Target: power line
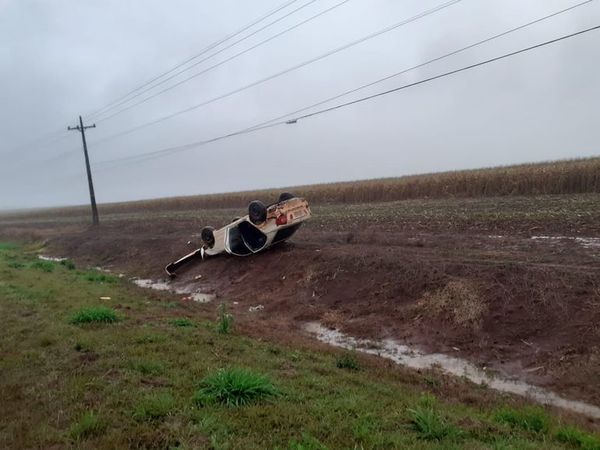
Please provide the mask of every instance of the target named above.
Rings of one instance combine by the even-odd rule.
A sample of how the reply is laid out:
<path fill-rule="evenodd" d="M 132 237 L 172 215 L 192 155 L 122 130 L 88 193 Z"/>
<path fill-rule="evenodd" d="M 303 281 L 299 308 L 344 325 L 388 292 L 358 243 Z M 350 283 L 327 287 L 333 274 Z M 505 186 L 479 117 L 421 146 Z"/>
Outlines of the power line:
<path fill-rule="evenodd" d="M 445 59 L 505 36 L 562 14 L 577 8 L 591 3 L 596 0 L 587 0 L 561 10 L 513 28 L 507 31 L 503 32 L 435 58 L 395 73 L 389 75 L 374 81 L 332 96 L 326 99 L 294 111 L 263 122 L 257 125 L 259 127 L 311 109 L 348 95 L 365 89 L 420 68 Z"/>
<path fill-rule="evenodd" d="M 147 87 L 134 95 L 120 102 L 100 113 L 102 115 L 113 109 L 123 105 L 165 83 L 176 77 L 231 48 L 303 9 L 316 2 L 318 0 L 310 0 L 310 1 L 293 10 L 245 36 L 237 40 L 189 66 L 184 68 L 161 80 L 157 83 Z M 351 0 L 345 0 L 324 11 L 267 39 L 212 66 L 186 78 L 167 88 L 146 98 L 132 106 L 136 106 L 146 101 L 172 89 L 186 82 L 230 61 L 296 28 L 323 15 L 328 12 L 346 3 Z M 125 108 L 113 114 L 116 115 L 130 108 Z M 109 116 L 99 120 L 99 122 L 107 119 L 113 116 Z"/>
<path fill-rule="evenodd" d="M 167 71 L 162 73 L 132 90 L 115 100 L 101 108 L 91 113 L 87 116 L 88 118 L 96 115 L 103 111 L 107 108 L 111 107 L 116 103 L 154 82 L 191 62 L 211 50 L 249 29 L 268 18 L 300 0 L 292 0 L 284 3 L 257 19 L 247 24 L 235 32 L 221 39 L 214 42 L 206 47 L 198 53 L 192 56 L 180 63 L 176 65 Z"/>
<path fill-rule="evenodd" d="M 231 133 L 219 136 L 208 140 L 199 141 L 179 146 L 172 147 L 143 154 L 99 162 L 98 165 L 103 165 L 118 163 L 137 162 L 158 157 L 166 156 L 170 154 L 205 145 L 214 142 L 232 137 L 257 131 L 285 124 L 294 124 L 301 120 L 309 118 L 370 100 L 413 87 L 489 64 L 524 53 L 600 29 L 600 25 L 589 28 L 566 35 L 499 56 L 430 77 L 411 83 L 364 97 L 300 116 L 298 116 L 290 120 L 271 123 L 248 128 Z M 111 166 L 107 166 L 104 168 L 111 168 L 118 167 L 119 164 Z"/>
<path fill-rule="evenodd" d="M 449 7 L 462 1 L 463 0 L 452 0 L 438 6 L 418 14 L 412 17 L 368 35 L 306 61 L 246 85 L 200 103 L 149 122 L 137 126 L 104 139 L 107 140 L 117 136 L 121 136 L 164 121 L 215 102 L 264 83 L 301 68 L 309 65 L 374 38 L 430 15 Z M 102 120 L 110 119 L 113 116 L 108 116 Z"/>

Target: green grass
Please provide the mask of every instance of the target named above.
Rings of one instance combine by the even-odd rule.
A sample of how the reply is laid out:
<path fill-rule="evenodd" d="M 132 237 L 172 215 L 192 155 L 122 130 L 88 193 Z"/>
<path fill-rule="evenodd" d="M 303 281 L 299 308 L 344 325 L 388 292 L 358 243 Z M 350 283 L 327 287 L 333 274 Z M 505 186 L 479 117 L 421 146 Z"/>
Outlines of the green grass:
<path fill-rule="evenodd" d="M 176 405 L 174 398 L 169 393 L 158 393 L 154 394 L 150 394 L 144 397 L 137 405 L 132 416 L 137 420 L 146 421 L 155 421 L 166 417 L 173 412 Z"/>
<path fill-rule="evenodd" d="M 196 327 L 196 323 L 191 320 L 187 318 L 176 318 L 171 320 L 170 321 L 170 322 L 173 326 L 181 328 Z"/>
<path fill-rule="evenodd" d="M 508 408 L 501 408 L 495 415 L 495 419 L 497 422 L 507 424 L 513 427 L 519 428 L 523 430 L 538 433 L 544 433 L 548 431 L 551 424 L 551 420 L 547 413 L 543 409 L 536 407 L 529 407 L 527 408 L 518 409 Z"/>
<path fill-rule="evenodd" d="M 600 438 L 596 436 L 592 435 L 572 426 L 562 426 L 555 431 L 555 439 L 560 442 L 568 444 L 575 448 L 587 450 L 600 450 Z"/>
<path fill-rule="evenodd" d="M 69 436 L 73 439 L 78 441 L 80 440 L 99 435 L 105 431 L 107 427 L 106 423 L 98 417 L 95 413 L 90 411 L 86 413 L 76 422 L 71 425 L 69 432 Z"/>
<path fill-rule="evenodd" d="M 120 281 L 118 277 L 99 272 L 91 271 L 87 271 L 82 274 L 85 280 L 95 283 L 117 283 Z"/>
<path fill-rule="evenodd" d="M 256 402 L 267 399 L 271 399 L 277 396 L 278 392 L 271 382 L 266 376 L 254 373 L 248 370 L 239 368 L 233 368 L 229 369 L 221 369 L 202 380 L 200 389 L 194 395 L 193 400 L 196 404 L 203 406 L 213 404 L 219 404 L 232 407 L 244 406 Z"/>
<path fill-rule="evenodd" d="M 131 364 L 132 369 L 135 370 L 144 375 L 158 375 L 162 374 L 165 370 L 164 364 L 154 361 L 139 361 Z"/>
<path fill-rule="evenodd" d="M 70 323 L 75 324 L 102 323 L 114 323 L 119 321 L 119 317 L 113 309 L 102 306 L 95 307 L 90 307 L 79 310 L 70 318 Z"/>
<path fill-rule="evenodd" d="M 360 369 L 360 366 L 355 353 L 346 352 L 337 358 L 336 363 L 336 367 L 343 369 L 353 370 L 356 371 Z"/>
<path fill-rule="evenodd" d="M 112 449 L 117 448 L 339 449 L 444 449 L 448 448 L 495 449 L 597 449 L 598 437 L 591 428 L 585 429 L 542 408 L 534 408 L 550 418 L 540 427 L 523 403 L 429 371 L 427 375 L 363 359 L 359 371 L 337 369 L 339 351 L 244 337 L 242 325 L 235 334 L 221 335 L 210 322 L 218 312 L 206 305 L 186 304 L 174 309 L 164 305 L 179 301 L 177 296 L 153 293 L 152 303 L 141 290 L 126 283 L 98 283 L 57 263 L 52 273 L 30 267 L 36 257 L 15 247 L 0 251 L 0 338 L 2 353 L 0 360 L 0 448 Z M 74 326 L 69 322 L 75 312 L 97 309 L 99 296 L 112 297 L 101 305 L 113 311 L 126 311 L 127 318 L 106 326 Z M 208 326 L 173 326 L 175 320 Z M 19 269 L 8 267 L 15 260 L 26 265 Z M 241 367 L 245 369 L 218 370 L 223 367 Z"/>
<path fill-rule="evenodd" d="M 35 269 L 45 272 L 49 273 L 54 271 L 55 263 L 50 261 L 38 261 L 32 262 L 30 266 Z"/>
<path fill-rule="evenodd" d="M 445 419 L 435 410 L 432 407 L 422 406 L 412 409 L 407 409 L 410 415 L 413 428 L 418 432 L 420 437 L 424 439 L 437 441 L 454 440 L 461 435 L 461 430 L 455 426 L 451 424 Z"/>

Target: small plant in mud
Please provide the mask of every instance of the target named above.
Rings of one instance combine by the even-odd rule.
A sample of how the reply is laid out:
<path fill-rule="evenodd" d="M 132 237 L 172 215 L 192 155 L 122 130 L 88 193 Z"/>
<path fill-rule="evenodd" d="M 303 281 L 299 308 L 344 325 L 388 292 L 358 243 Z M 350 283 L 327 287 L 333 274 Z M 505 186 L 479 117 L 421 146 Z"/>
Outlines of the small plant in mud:
<path fill-rule="evenodd" d="M 119 318 L 114 310 L 110 308 L 101 306 L 97 307 L 85 308 L 75 313 L 70 319 L 70 323 L 75 324 L 100 323 L 111 323 L 118 322 Z"/>
<path fill-rule="evenodd" d="M 68 270 L 75 270 L 76 266 L 75 266 L 74 262 L 68 259 L 67 259 L 60 261 L 60 264 L 66 268 Z"/>
<path fill-rule="evenodd" d="M 266 376 L 254 373 L 245 369 L 234 368 L 232 369 L 223 369 L 219 370 L 215 373 L 204 378 L 200 384 L 200 388 L 194 395 L 193 400 L 197 405 L 202 406 L 213 404 L 219 404 L 232 407 L 238 407 L 263 400 L 272 398 L 280 394 L 277 390 Z"/>
<path fill-rule="evenodd" d="M 232 331 L 233 325 L 233 316 L 229 313 L 227 311 L 225 304 L 221 303 L 218 309 L 218 315 L 216 327 L 217 332 L 223 334 L 228 334 Z"/>
<path fill-rule="evenodd" d="M 196 325 L 194 322 L 187 318 L 175 318 L 170 321 L 171 324 L 177 327 L 196 327 Z"/>
<path fill-rule="evenodd" d="M 355 371 L 359 371 L 360 367 L 355 351 L 351 352 L 346 352 L 337 358 L 336 363 L 336 367 L 341 369 L 345 369 Z"/>

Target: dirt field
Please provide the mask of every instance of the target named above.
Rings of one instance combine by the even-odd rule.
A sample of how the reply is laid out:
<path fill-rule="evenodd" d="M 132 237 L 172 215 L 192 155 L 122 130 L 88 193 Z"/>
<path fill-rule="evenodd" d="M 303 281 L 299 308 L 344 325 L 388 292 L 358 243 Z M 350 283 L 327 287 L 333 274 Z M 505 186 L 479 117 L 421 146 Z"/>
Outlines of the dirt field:
<path fill-rule="evenodd" d="M 600 194 L 441 200 L 415 200 L 379 204 L 314 206 L 314 219 L 298 232 L 291 242 L 251 258 L 215 257 L 191 267 L 176 280 L 180 284 L 194 284 L 227 303 L 234 314 L 253 334 L 275 339 L 302 332 L 304 322 L 317 321 L 356 336 L 379 338 L 391 337 L 423 348 L 463 357 L 504 374 L 512 375 L 554 390 L 567 397 L 600 405 L 600 236 Z M 45 241 L 47 254 L 70 257 L 77 262 L 145 278 L 164 278 L 163 265 L 195 248 L 201 225 L 223 225 L 242 212 L 233 208 L 198 211 L 188 210 L 117 213 L 102 217 L 102 225 L 95 230 L 85 225 L 86 216 L 33 218 L 14 216 L 0 220 L 0 240 Z M 261 311 L 249 312 L 250 306 L 264 305 Z"/>

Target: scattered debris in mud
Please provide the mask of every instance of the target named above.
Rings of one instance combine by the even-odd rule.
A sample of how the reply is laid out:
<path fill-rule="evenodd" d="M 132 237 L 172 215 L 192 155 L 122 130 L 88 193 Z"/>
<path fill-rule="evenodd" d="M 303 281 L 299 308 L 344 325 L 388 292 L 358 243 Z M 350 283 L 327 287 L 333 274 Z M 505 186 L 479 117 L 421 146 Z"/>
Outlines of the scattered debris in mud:
<path fill-rule="evenodd" d="M 322 342 L 341 348 L 358 351 L 389 359 L 400 365 L 416 369 L 438 368 L 449 374 L 464 377 L 475 383 L 484 385 L 499 391 L 523 396 L 534 400 L 540 403 L 559 407 L 600 420 L 600 407 L 578 401 L 566 399 L 548 390 L 517 380 L 503 378 L 480 369 L 468 361 L 455 357 L 439 353 L 427 354 L 391 339 L 379 341 L 364 339 L 358 339 L 344 334 L 339 331 L 327 328 L 318 323 L 311 322 L 306 325 L 306 330 Z"/>

